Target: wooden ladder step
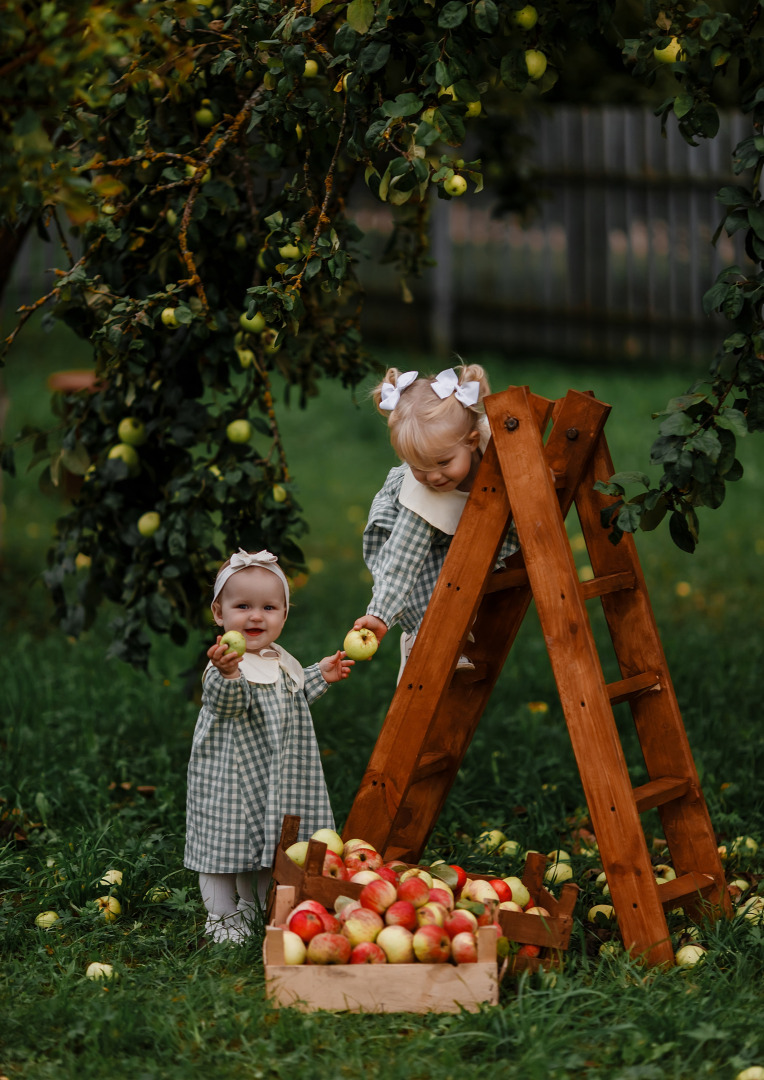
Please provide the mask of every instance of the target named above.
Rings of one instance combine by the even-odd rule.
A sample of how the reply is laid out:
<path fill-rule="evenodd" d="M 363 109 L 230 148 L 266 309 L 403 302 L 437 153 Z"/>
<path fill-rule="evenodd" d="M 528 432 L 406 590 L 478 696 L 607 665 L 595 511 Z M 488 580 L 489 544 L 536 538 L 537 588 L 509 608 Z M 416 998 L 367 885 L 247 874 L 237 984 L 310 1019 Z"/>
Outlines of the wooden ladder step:
<path fill-rule="evenodd" d="M 412 783 L 416 783 L 451 769 L 455 771 L 455 763 L 451 754 L 444 752 L 427 752 L 422 755 L 412 776 Z"/>
<path fill-rule="evenodd" d="M 635 588 L 636 584 L 636 576 L 632 571 L 627 570 L 603 575 L 580 583 L 580 589 L 582 596 L 585 600 L 592 599 L 620 591 Z"/>
<path fill-rule="evenodd" d="M 498 570 L 489 575 L 485 586 L 484 593 L 491 593 L 496 592 L 506 589 L 523 587 L 528 585 L 528 577 L 527 572 L 524 567 L 510 569 Z"/>
<path fill-rule="evenodd" d="M 607 689 L 611 704 L 615 705 L 630 700 L 648 690 L 660 690 L 660 675 L 656 672 L 643 672 L 631 677 L 608 684 Z"/>
<path fill-rule="evenodd" d="M 641 813 L 679 798 L 686 794 L 690 787 L 690 779 L 686 777 L 677 777 L 665 776 L 650 781 L 632 789 L 635 799 L 638 812 Z"/>
<path fill-rule="evenodd" d="M 676 905 L 681 905 L 683 901 L 690 900 L 697 901 L 699 895 L 705 897 L 715 888 L 716 884 L 713 876 L 692 871 L 676 878 L 658 884 L 658 893 L 661 904 L 665 907 Z"/>

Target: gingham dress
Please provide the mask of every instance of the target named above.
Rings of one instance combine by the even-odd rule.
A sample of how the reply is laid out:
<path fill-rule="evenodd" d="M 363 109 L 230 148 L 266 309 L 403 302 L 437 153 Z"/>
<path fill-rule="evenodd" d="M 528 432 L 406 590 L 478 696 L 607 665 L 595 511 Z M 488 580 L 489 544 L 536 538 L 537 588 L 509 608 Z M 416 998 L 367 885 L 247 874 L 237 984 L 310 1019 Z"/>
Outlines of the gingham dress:
<path fill-rule="evenodd" d="M 406 633 L 414 633 L 418 630 L 438 578 L 453 536 L 442 531 L 414 511 L 400 504 L 400 491 L 409 468 L 405 463 L 391 469 L 383 487 L 373 499 L 363 538 L 363 558 L 373 577 L 373 594 L 366 613 L 381 619 L 389 628 L 398 623 Z M 499 554 L 499 562 L 518 549 L 516 530 L 511 525 Z"/>
<path fill-rule="evenodd" d="M 285 813 L 301 816 L 299 839 L 307 839 L 319 828 L 335 828 L 309 705 L 324 693 L 328 685 L 316 664 L 304 669 L 304 687 L 300 689 L 281 666 L 276 683 L 250 684 L 242 674 L 238 680 L 227 680 L 214 668 L 209 669 L 204 678 L 202 705 L 195 729 L 188 771 L 186 847 L 183 865 L 192 870 L 207 873 L 240 873 L 271 866 Z"/>

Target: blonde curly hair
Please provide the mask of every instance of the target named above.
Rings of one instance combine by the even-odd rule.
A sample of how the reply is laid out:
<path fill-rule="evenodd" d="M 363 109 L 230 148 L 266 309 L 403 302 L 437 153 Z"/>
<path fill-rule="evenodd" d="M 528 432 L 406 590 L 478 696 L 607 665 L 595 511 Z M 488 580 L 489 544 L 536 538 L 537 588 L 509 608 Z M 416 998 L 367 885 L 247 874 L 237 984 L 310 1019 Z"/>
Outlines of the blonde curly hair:
<path fill-rule="evenodd" d="M 402 391 L 400 398 L 391 412 L 380 408 L 383 387 L 387 384 L 395 385 L 401 373 L 396 367 L 388 369 L 383 379 L 372 391 L 372 397 L 379 412 L 387 419 L 392 447 L 400 459 L 415 467 L 427 467 L 456 446 L 468 441 L 473 432 L 479 431 L 484 412 L 481 400 L 491 392 L 487 377 L 480 364 L 462 365 L 455 369 L 460 385 L 474 381 L 479 383 L 478 402 L 473 406 L 464 406 L 453 394 L 443 400 L 432 390 L 435 374 L 418 378 Z"/>

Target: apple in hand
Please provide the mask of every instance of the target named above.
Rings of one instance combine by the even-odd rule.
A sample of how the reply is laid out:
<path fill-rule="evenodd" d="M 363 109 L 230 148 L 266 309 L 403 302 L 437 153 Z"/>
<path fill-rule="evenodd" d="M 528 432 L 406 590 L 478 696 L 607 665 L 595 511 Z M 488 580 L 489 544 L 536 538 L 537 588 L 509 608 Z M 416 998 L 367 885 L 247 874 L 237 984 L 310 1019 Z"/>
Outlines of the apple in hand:
<path fill-rule="evenodd" d="M 357 661 L 370 660 L 378 648 L 378 639 L 372 630 L 364 627 L 350 630 L 345 637 L 343 644 L 343 648 L 348 658 Z"/>
<path fill-rule="evenodd" d="M 238 631 L 232 630 L 223 634 L 219 643 L 227 646 L 227 651 L 233 651 L 242 657 L 246 651 L 246 640 L 243 634 Z"/>

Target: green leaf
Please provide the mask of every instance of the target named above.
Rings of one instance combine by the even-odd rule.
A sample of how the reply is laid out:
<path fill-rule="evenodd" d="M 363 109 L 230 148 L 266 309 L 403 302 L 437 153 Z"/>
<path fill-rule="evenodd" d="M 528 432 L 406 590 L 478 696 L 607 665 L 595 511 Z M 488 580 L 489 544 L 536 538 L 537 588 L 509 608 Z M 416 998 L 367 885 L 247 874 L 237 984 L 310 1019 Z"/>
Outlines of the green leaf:
<path fill-rule="evenodd" d="M 719 427 L 732 431 L 736 436 L 741 437 L 748 434 L 748 427 L 746 418 L 744 414 L 736 409 L 729 407 L 721 410 L 717 416 L 716 422 Z"/>
<path fill-rule="evenodd" d="M 487 34 L 492 33 L 498 24 L 499 18 L 499 14 L 497 6 L 493 0 L 478 0 L 474 8 L 475 25 L 483 32 Z"/>
<path fill-rule="evenodd" d="M 374 5 L 372 0 L 351 0 L 347 8 L 347 22 L 358 34 L 366 34 L 372 24 L 374 17 Z"/>
<path fill-rule="evenodd" d="M 686 412 L 676 412 L 669 415 L 661 424 L 659 428 L 660 434 L 664 436 L 676 435 L 681 436 L 688 435 L 693 432 L 695 425 L 692 419 L 688 416 Z"/>
<path fill-rule="evenodd" d="M 696 542 L 691 533 L 684 516 L 678 511 L 673 511 L 669 520 L 669 529 L 670 535 L 674 543 L 682 550 L 688 553 L 694 553 Z"/>
<path fill-rule="evenodd" d="M 619 472 L 610 477 L 610 482 L 617 485 L 642 484 L 645 488 L 649 488 L 650 482 L 648 476 L 642 472 L 638 471 L 629 471 L 625 472 Z"/>
<path fill-rule="evenodd" d="M 407 93 L 396 96 L 395 101 L 385 101 L 380 109 L 387 117 L 403 117 L 412 115 L 418 113 L 421 109 L 423 104 L 422 100 L 418 95 L 411 93 Z"/>
<path fill-rule="evenodd" d="M 466 18 L 469 10 L 466 4 L 461 2 L 461 0 L 448 0 L 438 15 L 438 26 L 442 29 L 453 29 L 459 26 Z"/>
<path fill-rule="evenodd" d="M 624 532 L 634 533 L 639 527 L 641 515 L 641 507 L 626 502 L 620 511 L 616 519 L 618 527 Z"/>
<path fill-rule="evenodd" d="M 458 881 L 458 876 L 455 870 L 449 865 L 445 863 L 439 863 L 428 868 L 430 875 L 444 882 L 452 888 L 455 887 Z"/>
<path fill-rule="evenodd" d="M 675 97 L 673 106 L 675 115 L 679 118 L 686 116 L 692 109 L 694 105 L 694 100 L 691 94 L 687 93 L 680 93 Z"/>
<path fill-rule="evenodd" d="M 764 239 L 764 206 L 759 205 L 748 210 L 748 220 L 755 233 L 760 239 Z"/>

